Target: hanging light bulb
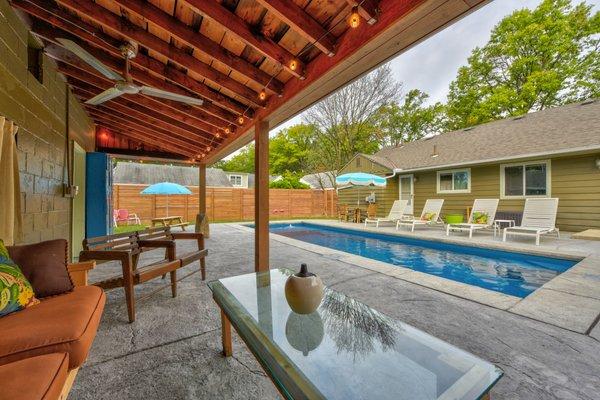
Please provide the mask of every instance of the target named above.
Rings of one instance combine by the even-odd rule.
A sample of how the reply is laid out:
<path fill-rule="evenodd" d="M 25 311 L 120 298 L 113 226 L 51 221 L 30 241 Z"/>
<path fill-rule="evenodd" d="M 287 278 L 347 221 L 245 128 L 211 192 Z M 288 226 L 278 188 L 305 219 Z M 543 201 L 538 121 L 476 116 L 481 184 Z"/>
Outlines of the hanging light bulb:
<path fill-rule="evenodd" d="M 230 128 L 228 127 L 227 126 L 224 130 L 225 134 L 230 134 L 231 132 Z"/>
<path fill-rule="evenodd" d="M 266 100 L 267 95 L 265 90 L 264 89 L 259 93 L 258 98 L 262 101 Z"/>
<path fill-rule="evenodd" d="M 289 66 L 292 71 L 295 71 L 297 69 L 298 65 L 298 64 L 297 60 L 293 59 L 290 62 Z"/>
<path fill-rule="evenodd" d="M 217 131 L 215 135 L 215 136 L 217 139 L 220 138 L 221 135 L 220 132 Z"/>
<path fill-rule="evenodd" d="M 351 28 L 357 28 L 360 24 L 361 20 L 360 15 L 358 12 L 358 6 L 354 6 L 350 15 L 348 19 L 348 23 Z"/>
<path fill-rule="evenodd" d="M 241 126 L 244 122 L 245 121 L 243 116 L 240 116 L 238 119 L 238 122 Z"/>
<path fill-rule="evenodd" d="M 210 152 L 211 151 L 211 147 L 209 146 L 207 146 L 206 149 L 207 152 Z"/>

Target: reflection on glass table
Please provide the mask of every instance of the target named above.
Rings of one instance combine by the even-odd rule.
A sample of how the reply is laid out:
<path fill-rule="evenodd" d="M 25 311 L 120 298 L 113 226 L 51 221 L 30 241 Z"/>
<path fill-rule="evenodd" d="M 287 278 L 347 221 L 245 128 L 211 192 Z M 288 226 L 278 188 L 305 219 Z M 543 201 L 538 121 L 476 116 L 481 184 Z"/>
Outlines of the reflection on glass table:
<path fill-rule="evenodd" d="M 411 326 L 392 319 L 362 303 L 339 292 L 326 288 L 324 297 L 318 309 L 310 315 L 295 314 L 287 303 L 284 292 L 285 281 L 293 273 L 285 268 L 227 278 L 209 283 L 214 298 L 222 312 L 224 355 L 231 355 L 231 323 L 265 370 L 283 396 L 288 399 L 392 399 L 396 400 L 465 399 L 488 398 L 488 392 L 502 375 L 502 371 L 493 365 Z"/>

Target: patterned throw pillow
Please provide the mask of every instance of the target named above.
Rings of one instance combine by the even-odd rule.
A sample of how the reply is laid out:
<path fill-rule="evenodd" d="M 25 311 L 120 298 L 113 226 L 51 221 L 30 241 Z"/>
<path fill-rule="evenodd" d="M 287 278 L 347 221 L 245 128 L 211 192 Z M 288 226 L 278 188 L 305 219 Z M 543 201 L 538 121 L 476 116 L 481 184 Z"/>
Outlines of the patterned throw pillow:
<path fill-rule="evenodd" d="M 8 252 L 1 238 L 0 241 L 0 317 L 4 316 L 11 313 L 39 303 L 39 300 L 36 299 L 31 285 L 24 276 L 19 268 L 9 257 Z"/>
<path fill-rule="evenodd" d="M 473 217 L 472 219 L 474 224 L 487 224 L 488 222 L 488 214 L 484 212 L 475 212 L 473 213 Z"/>
<path fill-rule="evenodd" d="M 437 213 L 425 213 L 423 216 L 423 220 L 426 221 L 430 221 L 430 222 L 435 220 L 436 214 Z"/>

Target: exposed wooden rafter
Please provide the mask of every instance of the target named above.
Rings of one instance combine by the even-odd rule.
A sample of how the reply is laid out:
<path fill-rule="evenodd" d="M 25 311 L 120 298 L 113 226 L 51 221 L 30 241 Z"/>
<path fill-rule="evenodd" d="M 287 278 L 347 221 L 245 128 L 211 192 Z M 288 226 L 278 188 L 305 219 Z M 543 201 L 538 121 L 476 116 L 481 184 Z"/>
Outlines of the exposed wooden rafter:
<path fill-rule="evenodd" d="M 251 105 L 260 107 L 264 106 L 264 101 L 258 100 L 258 93 L 252 89 L 206 64 L 173 45 L 166 42 L 143 29 L 133 24 L 125 18 L 116 15 L 104 8 L 89 0 L 58 0 L 59 4 L 73 11 L 83 14 L 104 28 L 124 37 L 160 54 L 182 67 L 190 70 L 208 80 L 214 84 L 223 87 Z"/>
<path fill-rule="evenodd" d="M 335 55 L 335 39 L 328 33 L 326 29 L 322 26 L 294 2 L 287 0 L 256 0 L 263 6 L 274 14 L 293 29 L 298 32 L 317 47 L 321 51 L 329 56 Z"/>
<path fill-rule="evenodd" d="M 212 40 L 193 29 L 176 18 L 168 14 L 150 3 L 140 0 L 114 0 L 120 5 L 129 11 L 142 17 L 147 21 L 154 24 L 168 32 L 174 37 L 185 43 L 194 49 L 230 67 L 247 78 L 261 85 L 274 94 L 281 95 L 283 90 L 283 83 L 272 77 L 268 74 L 242 58 L 228 51 Z"/>
<path fill-rule="evenodd" d="M 305 67 L 303 62 L 287 50 L 271 40 L 255 32 L 247 23 L 244 19 L 231 12 L 216 1 L 196 0 L 182 0 L 191 7 L 194 11 L 207 17 L 226 29 L 242 41 L 275 62 L 281 64 L 282 68 L 299 78 L 304 78 Z M 292 61 L 296 64 L 296 68 L 291 68 Z"/>

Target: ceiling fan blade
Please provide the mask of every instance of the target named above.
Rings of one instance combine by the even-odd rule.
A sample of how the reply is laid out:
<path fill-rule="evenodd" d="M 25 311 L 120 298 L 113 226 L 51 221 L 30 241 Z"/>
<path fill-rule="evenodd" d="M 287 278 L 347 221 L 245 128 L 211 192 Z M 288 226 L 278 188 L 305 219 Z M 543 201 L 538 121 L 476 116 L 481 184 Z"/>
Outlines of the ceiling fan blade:
<path fill-rule="evenodd" d="M 124 92 L 114 87 L 104 91 L 96 96 L 86 101 L 85 103 L 91 105 L 97 105 L 103 103 L 119 96 L 123 94 Z"/>
<path fill-rule="evenodd" d="M 182 102 L 189 104 L 196 105 L 203 105 L 203 100 L 189 96 L 181 95 L 166 91 L 146 86 L 141 86 L 140 93 L 151 96 L 161 98 Z"/>
<path fill-rule="evenodd" d="M 70 40 L 62 38 L 57 38 L 57 41 L 61 43 L 62 46 L 69 50 L 76 55 L 81 59 L 106 77 L 112 80 L 116 80 L 120 81 L 123 80 L 123 77 L 104 65 L 104 64 L 80 46 L 74 42 Z"/>

